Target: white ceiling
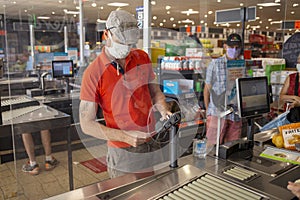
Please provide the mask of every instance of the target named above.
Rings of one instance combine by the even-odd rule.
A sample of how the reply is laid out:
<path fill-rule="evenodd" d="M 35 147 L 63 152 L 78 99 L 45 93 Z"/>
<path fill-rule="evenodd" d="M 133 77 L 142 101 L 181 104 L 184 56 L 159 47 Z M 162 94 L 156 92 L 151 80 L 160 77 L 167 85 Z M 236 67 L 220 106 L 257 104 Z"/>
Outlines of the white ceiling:
<path fill-rule="evenodd" d="M 157 16 L 156 20 L 152 19 L 153 26 L 159 27 L 162 22 L 164 28 L 174 28 L 173 24 L 176 24 L 176 29 L 187 24 L 183 23 L 179 24 L 178 22 L 187 19 L 194 21 L 194 25 L 204 25 L 206 22 L 208 27 L 217 27 L 214 23 L 215 19 L 215 11 L 219 10 L 237 8 L 241 7 L 240 3 L 243 3 L 242 7 L 256 6 L 257 3 L 273 2 L 276 0 L 223 0 L 219 3 L 215 0 L 156 0 L 156 5 L 152 5 L 152 16 Z M 28 16 L 35 14 L 35 16 L 50 16 L 52 20 L 57 19 L 62 19 L 66 16 L 63 10 L 64 9 L 76 11 L 76 6 L 78 6 L 78 0 L 62 0 L 61 4 L 58 0 L 0 0 L 0 13 L 5 13 L 7 18 L 28 19 Z M 293 7 L 296 4 L 300 4 L 300 0 L 281 0 L 280 6 L 270 7 L 265 7 L 262 9 L 257 8 L 257 15 L 260 19 L 246 24 L 253 26 L 261 26 L 256 30 L 266 30 L 266 27 L 273 31 L 280 28 L 280 24 L 271 24 L 270 19 L 273 21 L 288 20 L 300 20 L 300 5 Z M 90 22 L 96 22 L 97 18 L 104 19 L 105 20 L 110 12 L 117 8 L 106 5 L 109 3 L 116 2 L 112 0 L 84 0 L 84 19 Z M 122 8 L 129 11 L 134 14 L 136 7 L 143 5 L 143 0 L 120 0 L 118 2 L 128 3 L 130 5 Z M 187 16 L 186 14 L 182 14 L 181 11 L 185 11 L 189 9 L 199 11 L 199 13 Z M 239 28 L 236 23 L 231 23 L 230 27 L 235 28 Z M 95 7 L 90 6 L 94 1 L 98 5 Z M 170 10 L 165 10 L 167 6 L 171 6 Z M 208 14 L 208 11 L 213 11 L 213 14 Z M 174 21 L 169 20 L 173 17 Z M 68 17 L 73 17 L 72 15 L 68 15 Z M 280 8 L 280 12 L 276 10 Z M 171 12 L 167 15 L 167 11 Z M 294 14 L 290 13 L 294 10 Z M 50 14 L 55 11 L 55 14 Z"/>

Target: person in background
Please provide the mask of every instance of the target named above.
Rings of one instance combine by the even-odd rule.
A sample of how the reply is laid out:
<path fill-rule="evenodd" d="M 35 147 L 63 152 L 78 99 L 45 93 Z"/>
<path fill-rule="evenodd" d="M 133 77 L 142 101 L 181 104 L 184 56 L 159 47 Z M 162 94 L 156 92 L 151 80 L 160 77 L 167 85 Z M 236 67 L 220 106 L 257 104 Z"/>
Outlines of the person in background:
<path fill-rule="evenodd" d="M 164 119 L 168 116 L 172 114 L 168 109 L 164 96 L 159 87 L 155 82 L 155 77 L 148 54 L 141 50 L 130 48 L 138 42 L 138 33 L 137 20 L 129 13 L 123 10 L 117 10 L 111 12 L 106 22 L 106 29 L 104 33 L 106 38 L 106 42 L 101 54 L 88 66 L 83 75 L 80 96 L 81 101 L 79 109 L 80 123 L 83 132 L 96 138 L 106 140 L 108 148 L 107 159 L 107 166 L 108 172 L 111 178 L 123 175 L 129 173 L 139 172 L 144 169 L 153 167 L 155 155 L 146 153 L 152 150 L 152 146 L 150 145 L 151 137 L 149 130 L 154 130 L 151 126 L 155 120 L 152 111 L 153 104 Z M 102 108 L 106 126 L 95 121 L 98 105 Z"/>
<path fill-rule="evenodd" d="M 294 182 L 289 181 L 287 186 L 287 190 L 288 188 L 299 200 L 300 198 L 300 183 L 298 181 Z"/>
<path fill-rule="evenodd" d="M 295 87 L 297 75 L 298 73 L 298 84 L 300 81 L 299 73 L 300 71 L 300 53 L 297 59 L 297 61 L 296 68 L 298 72 L 297 73 L 289 74 L 285 80 L 284 84 L 280 92 L 280 102 L 283 104 L 288 104 L 286 109 L 289 109 L 295 107 L 299 107 L 300 105 L 300 96 L 299 98 L 300 91 L 300 87 L 298 87 L 298 95 L 299 96 L 295 95 Z"/>
<path fill-rule="evenodd" d="M 23 133 L 22 136 L 23 141 L 26 152 L 28 155 L 29 159 L 28 163 L 24 164 L 21 171 L 31 174 L 31 175 L 35 175 L 39 174 L 39 169 L 40 169 L 39 165 L 36 160 L 35 153 L 34 142 L 31 133 Z M 45 155 L 45 170 L 48 171 L 54 169 L 59 163 L 59 161 L 54 158 L 51 154 L 52 154 L 51 143 L 51 138 L 50 131 L 48 130 L 42 130 L 41 133 L 41 138 L 44 149 Z"/>
<path fill-rule="evenodd" d="M 206 120 L 207 129 L 206 133 L 207 141 L 207 145 L 210 146 L 216 144 L 217 133 L 218 115 L 220 112 L 224 111 L 225 102 L 226 84 L 227 62 L 229 60 L 234 60 L 238 59 L 241 53 L 242 41 L 240 35 L 234 33 L 229 35 L 224 45 L 224 49 L 226 50 L 226 54 L 219 58 L 212 60 L 207 69 L 206 76 L 206 80 L 204 90 L 204 104 L 205 102 L 207 121 Z M 221 119 L 221 123 L 220 144 L 230 141 L 236 140 L 240 138 L 242 126 L 242 121 L 236 113 L 234 112 L 230 114 Z"/>

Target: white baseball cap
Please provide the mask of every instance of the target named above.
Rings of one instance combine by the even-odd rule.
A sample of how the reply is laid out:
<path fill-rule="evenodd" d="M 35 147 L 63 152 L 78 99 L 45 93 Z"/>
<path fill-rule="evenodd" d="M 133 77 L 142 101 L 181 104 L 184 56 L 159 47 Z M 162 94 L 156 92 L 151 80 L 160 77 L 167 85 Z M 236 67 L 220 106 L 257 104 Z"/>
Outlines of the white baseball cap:
<path fill-rule="evenodd" d="M 139 38 L 139 30 L 137 26 L 137 21 L 134 16 L 130 13 L 124 10 L 116 10 L 111 12 L 106 22 L 106 27 L 110 32 L 116 36 L 121 43 L 129 45 L 130 44 L 136 44 Z"/>

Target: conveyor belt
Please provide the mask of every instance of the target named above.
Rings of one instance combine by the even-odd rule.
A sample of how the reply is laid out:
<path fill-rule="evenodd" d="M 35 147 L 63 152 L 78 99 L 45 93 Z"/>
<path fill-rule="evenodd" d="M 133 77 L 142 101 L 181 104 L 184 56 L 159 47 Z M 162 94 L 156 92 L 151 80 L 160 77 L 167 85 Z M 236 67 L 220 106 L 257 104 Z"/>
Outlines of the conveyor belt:
<path fill-rule="evenodd" d="M 224 199 L 233 200 L 235 199 L 240 200 L 245 199 L 249 200 L 262 199 L 269 199 L 261 195 L 248 190 L 218 178 L 209 174 L 205 174 L 199 178 L 173 191 L 159 198 L 159 200 L 192 200 L 197 199 L 201 200 L 201 199 L 205 200 L 214 199 Z"/>
<path fill-rule="evenodd" d="M 6 99 L 1 99 L 1 106 L 2 112 L 9 111 L 7 110 L 12 110 L 26 107 L 31 106 L 37 106 L 41 104 L 37 101 L 27 96 L 19 96 L 17 97 L 13 97 Z"/>
<path fill-rule="evenodd" d="M 240 167 L 234 166 L 229 168 L 228 168 L 223 171 L 223 175 L 224 174 L 233 178 L 237 179 L 241 181 L 249 181 L 258 176 L 257 173 L 251 171 Z"/>

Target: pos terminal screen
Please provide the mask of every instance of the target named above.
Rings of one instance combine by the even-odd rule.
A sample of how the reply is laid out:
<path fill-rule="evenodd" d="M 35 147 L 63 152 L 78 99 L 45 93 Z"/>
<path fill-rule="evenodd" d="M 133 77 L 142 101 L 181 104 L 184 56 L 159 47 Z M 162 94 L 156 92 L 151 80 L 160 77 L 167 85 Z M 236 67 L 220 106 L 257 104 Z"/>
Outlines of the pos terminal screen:
<path fill-rule="evenodd" d="M 238 106 L 239 116 L 242 117 L 246 117 L 255 116 L 270 112 L 270 98 L 268 86 L 268 81 L 266 76 L 262 77 L 258 77 L 240 78 L 236 79 L 237 93 Z"/>
<path fill-rule="evenodd" d="M 53 78 L 61 78 L 70 77 L 74 77 L 74 70 L 73 61 L 71 60 L 55 60 L 57 61 L 52 61 L 52 72 Z"/>

